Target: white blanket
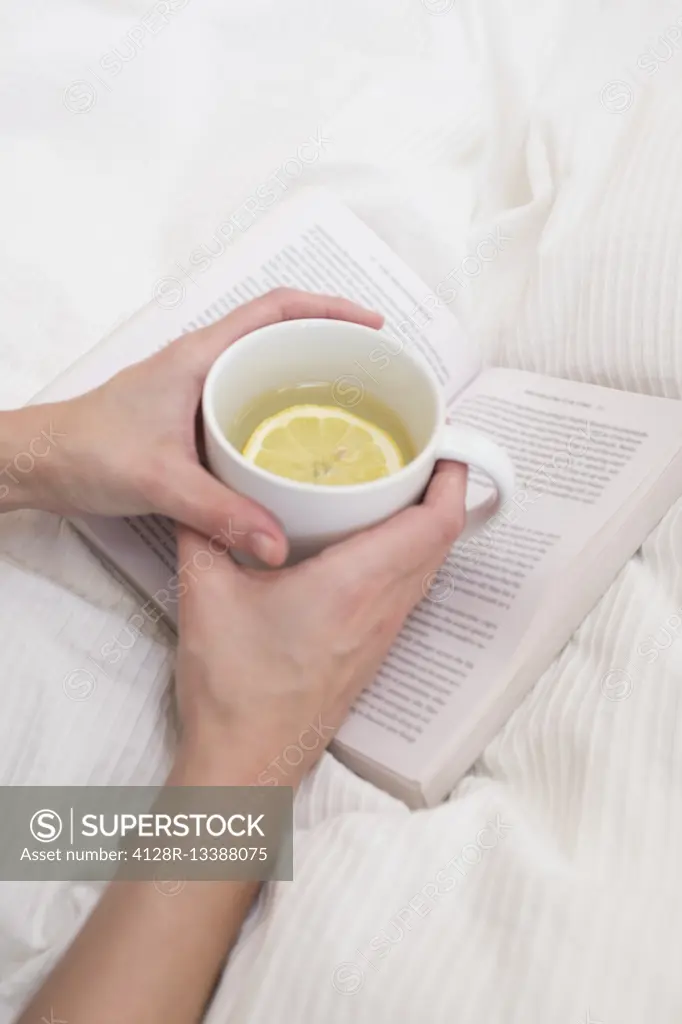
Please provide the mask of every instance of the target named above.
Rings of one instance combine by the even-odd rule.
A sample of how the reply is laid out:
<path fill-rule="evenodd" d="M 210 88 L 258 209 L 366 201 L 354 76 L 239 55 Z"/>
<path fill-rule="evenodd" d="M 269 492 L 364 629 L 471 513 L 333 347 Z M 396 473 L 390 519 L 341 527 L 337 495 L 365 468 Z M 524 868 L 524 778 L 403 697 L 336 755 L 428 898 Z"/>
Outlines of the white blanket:
<path fill-rule="evenodd" d="M 682 393 L 682 118 L 682 12 L 665 2 L 598 3 L 585 0 L 289 0 L 176 0 L 164 26 L 145 0 L 25 0 L 0 12 L 0 132 L 0 302 L 0 405 L 19 404 L 150 296 L 154 285 L 318 128 L 332 141 L 302 180 L 332 185 L 434 286 L 493 225 L 513 240 L 478 276 L 464 274 L 454 308 L 493 361 L 668 396 Z M 209 1013 L 210 1022 L 420 1024 L 678 1021 L 682 1016 L 679 951 L 682 946 L 682 742 L 679 622 L 682 533 L 675 507 L 645 544 L 446 805 L 413 815 L 326 756 L 297 799 L 296 881 L 268 886 L 241 937 Z M 0 619 L 3 640 L 0 784 L 142 784 L 163 779 L 172 741 L 166 718 L 172 653 L 161 631 L 140 638 L 109 680 L 88 659 L 136 611 L 136 601 L 56 518 L 27 514 L 1 520 Z M 95 885 L 0 885 L 0 1019 L 8 1020 L 69 941 L 98 895 Z M 434 897 L 438 873 L 454 858 L 457 885 Z"/>

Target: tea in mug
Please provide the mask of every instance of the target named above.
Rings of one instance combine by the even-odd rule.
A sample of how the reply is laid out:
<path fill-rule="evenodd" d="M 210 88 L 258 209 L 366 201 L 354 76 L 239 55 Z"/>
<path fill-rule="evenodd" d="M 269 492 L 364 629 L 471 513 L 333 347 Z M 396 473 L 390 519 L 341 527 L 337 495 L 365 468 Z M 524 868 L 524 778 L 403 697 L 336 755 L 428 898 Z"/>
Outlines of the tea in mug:
<path fill-rule="evenodd" d="M 301 382 L 265 392 L 243 407 L 225 431 L 227 439 L 253 464 L 274 474 L 299 482 L 328 486 L 350 485 L 370 482 L 397 472 L 416 457 L 415 447 L 407 429 L 398 414 L 373 394 L 352 389 L 353 404 L 343 401 L 344 392 L 328 382 Z"/>

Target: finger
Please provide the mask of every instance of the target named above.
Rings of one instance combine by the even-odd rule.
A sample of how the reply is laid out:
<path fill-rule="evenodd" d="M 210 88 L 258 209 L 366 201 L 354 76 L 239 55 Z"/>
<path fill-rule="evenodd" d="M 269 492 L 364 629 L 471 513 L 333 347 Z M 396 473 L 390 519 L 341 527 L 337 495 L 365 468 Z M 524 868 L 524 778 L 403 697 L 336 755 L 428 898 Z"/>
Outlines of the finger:
<path fill-rule="evenodd" d="M 184 580 L 188 592 L 192 578 L 211 573 L 223 576 L 231 576 L 237 580 L 242 569 L 229 557 L 230 547 L 226 544 L 222 545 L 215 539 L 210 539 L 190 527 L 177 522 L 176 529 L 178 568 L 178 576 Z"/>
<path fill-rule="evenodd" d="M 177 522 L 176 527 L 178 566 L 179 570 L 188 563 L 190 563 L 194 560 L 201 560 L 201 554 L 207 550 L 207 537 L 188 526 Z M 216 557 L 222 553 L 216 550 Z M 222 554 L 226 555 L 227 551 L 223 550 Z"/>
<path fill-rule="evenodd" d="M 423 500 L 423 506 L 437 509 L 437 514 L 448 516 L 451 510 L 450 502 L 453 489 L 463 490 L 465 497 L 468 474 L 468 467 L 464 464 L 448 460 L 441 460 L 436 464 L 435 471 Z M 460 526 L 459 533 L 463 525 L 463 521 Z"/>
<path fill-rule="evenodd" d="M 239 338 L 261 327 L 287 320 L 314 318 L 326 318 L 347 321 L 377 329 L 382 326 L 384 319 L 382 315 L 341 297 L 315 294 L 286 288 L 279 288 L 241 306 L 220 321 L 187 337 L 186 342 L 192 346 L 207 370 L 222 351 Z"/>
<path fill-rule="evenodd" d="M 168 477 L 174 480 L 173 490 L 165 493 L 159 503 L 158 511 L 193 529 L 215 546 L 217 550 L 228 547 L 246 551 L 270 566 L 280 566 L 286 558 L 288 545 L 281 527 L 274 516 L 253 501 L 235 493 L 198 466 L 189 463 Z"/>
<path fill-rule="evenodd" d="M 467 468 L 459 463 L 443 462 L 438 465 L 422 504 L 404 510 L 383 523 L 359 534 L 329 549 L 319 557 L 327 562 L 324 567 L 327 572 L 358 573 L 361 577 L 376 576 L 393 583 L 406 576 L 424 572 L 425 567 L 438 568 L 461 532 L 464 524 Z"/>

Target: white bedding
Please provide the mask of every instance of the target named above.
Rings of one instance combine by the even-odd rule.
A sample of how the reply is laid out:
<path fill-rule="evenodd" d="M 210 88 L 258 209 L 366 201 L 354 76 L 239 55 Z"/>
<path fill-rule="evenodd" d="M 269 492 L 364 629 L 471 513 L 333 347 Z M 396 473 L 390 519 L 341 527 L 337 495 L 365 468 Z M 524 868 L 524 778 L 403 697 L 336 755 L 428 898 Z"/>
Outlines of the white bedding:
<path fill-rule="evenodd" d="M 682 394 L 682 47 L 682 12 L 669 3 L 548 0 L 288 0 L 179 0 L 167 24 L 114 76 L 112 52 L 152 7 L 152 0 L 27 0 L 0 11 L 0 129 L 4 146 L 0 173 L 0 406 L 20 403 L 151 296 L 152 287 L 317 129 L 332 141 L 300 180 L 334 186 L 433 286 L 494 226 L 512 241 L 477 277 L 464 275 L 455 309 L 492 361 L 669 396 Z M 680 609 L 682 536 L 678 506 L 668 514 L 446 805 L 413 815 L 326 757 L 297 799 L 296 882 L 269 886 L 242 935 L 209 1015 L 210 1022 L 437 1024 L 679 1021 L 682 1017 L 679 951 L 682 945 L 682 727 L 679 684 L 682 648 L 665 622 Z M 140 638 L 109 680 L 87 660 L 136 611 L 136 603 L 58 519 L 27 514 L 0 520 L 0 629 L 3 640 L 0 784 L 143 783 L 162 779 L 172 741 L 166 713 L 172 654 L 161 631 Z M 0 885 L 0 1020 L 8 1020 L 71 937 L 98 894 L 93 885 Z M 415 898 L 453 856 L 460 859 L 459 884 L 430 907 Z M 480 856 L 462 853 L 488 821 L 498 822 L 497 842 Z M 662 648 L 645 657 L 636 649 L 653 634 Z"/>

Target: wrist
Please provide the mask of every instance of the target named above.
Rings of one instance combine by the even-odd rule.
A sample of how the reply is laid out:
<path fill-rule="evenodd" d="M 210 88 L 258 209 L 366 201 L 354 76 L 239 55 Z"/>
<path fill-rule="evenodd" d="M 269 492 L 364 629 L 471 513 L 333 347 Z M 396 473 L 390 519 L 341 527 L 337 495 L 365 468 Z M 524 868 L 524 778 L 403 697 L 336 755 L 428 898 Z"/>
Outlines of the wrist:
<path fill-rule="evenodd" d="M 0 511 L 4 512 L 27 508 L 50 511 L 51 507 L 45 469 L 55 450 L 66 436 L 55 427 L 54 405 L 36 405 L 0 413 Z"/>
<path fill-rule="evenodd" d="M 255 744 L 253 735 L 240 736 L 229 733 L 222 736 L 217 743 L 214 736 L 208 743 L 205 736 L 201 741 L 198 737 L 183 737 L 178 748 L 167 784 L 181 786 L 245 786 L 278 785 L 297 788 L 310 766 L 307 760 L 289 757 L 289 761 L 296 761 L 296 765 L 284 762 L 283 755 L 292 749 L 283 742 L 280 746 L 275 742 Z"/>
<path fill-rule="evenodd" d="M 167 785 L 174 786 L 243 786 L 255 784 L 256 766 L 235 757 L 229 750 L 213 751 L 198 748 L 195 744 L 182 741 L 176 753 L 170 773 L 167 780 Z"/>

